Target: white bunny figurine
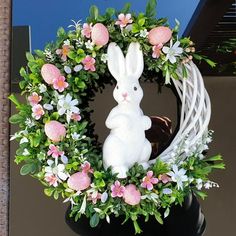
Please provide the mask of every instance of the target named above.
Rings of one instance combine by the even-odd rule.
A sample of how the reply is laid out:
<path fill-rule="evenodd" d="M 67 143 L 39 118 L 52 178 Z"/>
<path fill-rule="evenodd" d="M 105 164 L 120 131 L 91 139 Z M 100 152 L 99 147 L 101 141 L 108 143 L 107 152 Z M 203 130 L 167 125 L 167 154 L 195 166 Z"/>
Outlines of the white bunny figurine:
<path fill-rule="evenodd" d="M 151 153 L 151 145 L 145 136 L 145 130 L 148 130 L 151 126 L 151 119 L 147 116 L 143 115 L 143 112 L 139 106 L 143 96 L 143 91 L 139 83 L 139 78 L 143 71 L 144 65 L 143 58 L 143 54 L 139 43 L 132 42 L 129 46 L 127 54 L 125 58 L 119 46 L 114 43 L 110 43 L 108 47 L 108 69 L 116 80 L 117 84 L 113 92 L 113 98 L 117 101 L 118 105 L 112 109 L 107 118 L 105 123 L 107 128 L 111 129 L 109 136 L 106 139 L 103 146 L 103 164 L 105 169 L 111 166 L 113 173 L 118 173 L 118 178 L 123 178 L 127 177 L 127 171 L 136 163 L 142 164 L 146 168 L 148 167 L 148 163 Z"/>

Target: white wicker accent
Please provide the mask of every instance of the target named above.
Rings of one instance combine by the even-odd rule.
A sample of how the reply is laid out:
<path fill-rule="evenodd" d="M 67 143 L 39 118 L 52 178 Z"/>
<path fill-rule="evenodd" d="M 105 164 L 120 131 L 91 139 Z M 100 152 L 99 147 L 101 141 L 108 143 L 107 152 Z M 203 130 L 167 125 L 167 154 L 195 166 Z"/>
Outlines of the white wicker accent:
<path fill-rule="evenodd" d="M 168 163 L 174 163 L 177 161 L 177 157 L 173 154 L 178 147 L 182 144 L 184 139 L 185 144 L 189 150 L 196 149 L 200 142 L 201 143 L 208 132 L 208 125 L 210 120 L 211 112 L 211 105 L 209 97 L 204 85 L 203 79 L 196 65 L 192 62 L 188 63 L 190 64 L 186 64 L 186 68 L 188 73 L 188 78 L 182 78 L 182 69 L 180 65 L 177 73 L 181 79 L 179 80 L 172 79 L 182 103 L 181 111 L 180 124 L 179 130 L 169 146 L 160 154 L 158 158 Z M 182 152 L 180 156 L 178 156 L 178 161 L 183 161 L 187 156 L 186 152 Z M 155 162 L 156 159 L 150 161 L 150 164 Z"/>

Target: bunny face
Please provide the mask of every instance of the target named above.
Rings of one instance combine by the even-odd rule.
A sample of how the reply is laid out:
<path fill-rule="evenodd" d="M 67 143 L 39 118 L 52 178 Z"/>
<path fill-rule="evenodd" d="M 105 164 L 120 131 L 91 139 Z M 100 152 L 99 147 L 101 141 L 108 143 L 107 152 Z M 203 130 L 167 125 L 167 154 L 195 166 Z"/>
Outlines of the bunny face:
<path fill-rule="evenodd" d="M 125 78 L 124 76 L 124 78 L 117 82 L 117 84 L 113 92 L 113 96 L 115 100 L 116 100 L 118 104 L 140 104 L 141 101 L 143 96 L 143 91 L 141 87 L 137 78 L 127 77 Z"/>
<path fill-rule="evenodd" d="M 118 45 L 114 43 L 110 43 L 108 47 L 108 66 L 109 70 L 117 82 L 117 84 L 114 90 L 113 95 L 118 104 L 126 104 L 124 103 L 139 104 L 143 96 L 143 92 L 138 80 L 142 74 L 144 66 L 143 58 L 143 54 L 139 43 L 132 42 L 129 46 L 126 57 L 124 57 L 123 53 Z"/>

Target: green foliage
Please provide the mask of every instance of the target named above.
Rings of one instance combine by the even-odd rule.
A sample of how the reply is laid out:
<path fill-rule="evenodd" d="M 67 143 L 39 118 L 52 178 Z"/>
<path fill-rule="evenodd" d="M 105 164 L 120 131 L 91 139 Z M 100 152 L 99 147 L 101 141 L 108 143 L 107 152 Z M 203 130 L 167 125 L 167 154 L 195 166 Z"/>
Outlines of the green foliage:
<path fill-rule="evenodd" d="M 94 228 L 95 227 L 99 224 L 100 219 L 98 213 L 94 213 L 90 219 L 90 226 Z"/>
<path fill-rule="evenodd" d="M 146 9 L 145 15 L 149 18 L 152 18 L 156 16 L 156 11 L 157 1 L 155 0 L 149 0 L 147 4 Z"/>

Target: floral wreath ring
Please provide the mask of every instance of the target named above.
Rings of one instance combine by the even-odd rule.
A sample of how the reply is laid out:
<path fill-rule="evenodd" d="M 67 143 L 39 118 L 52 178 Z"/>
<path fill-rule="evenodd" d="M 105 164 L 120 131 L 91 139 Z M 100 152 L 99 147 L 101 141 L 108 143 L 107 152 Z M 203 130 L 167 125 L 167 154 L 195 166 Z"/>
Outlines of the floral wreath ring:
<path fill-rule="evenodd" d="M 29 174 L 40 181 L 45 187 L 44 193 L 48 196 L 52 196 L 57 200 L 60 196 L 71 203 L 71 217 L 75 217 L 76 222 L 84 213 L 89 219 L 91 227 L 96 227 L 101 219 L 105 219 L 110 223 L 110 215 L 123 216 L 126 220 L 131 219 L 134 224 L 135 232 L 140 234 L 141 230 L 137 222 L 138 217 L 144 216 L 146 221 L 153 215 L 159 223 L 163 223 L 163 217 L 167 217 L 173 204 L 182 203 L 185 196 L 192 191 L 203 198 L 207 195 L 202 191 L 202 187 L 209 188 L 218 185 L 207 178 L 213 168 L 224 168 L 224 163 L 213 163 L 222 160 L 221 155 L 205 158 L 204 152 L 208 147 L 212 133 L 208 131 L 211 109 L 209 98 L 204 86 L 202 77 L 192 59 L 203 60 L 214 66 L 212 61 L 196 53 L 190 38 L 178 38 L 179 22 L 173 30 L 168 25 L 165 19 L 155 19 L 156 2 L 152 0 L 147 3 L 146 13 L 129 14 L 129 3 L 120 13 L 109 7 L 104 15 L 99 15 L 97 7 L 92 6 L 90 10 L 90 16 L 82 27 L 80 22 L 74 22 L 73 29 L 66 33 L 61 27 L 58 31 L 56 42 L 48 44 L 44 51 L 36 50 L 34 55 L 27 53 L 28 66 L 20 70 L 20 74 L 23 78 L 19 84 L 23 94 L 27 96 L 27 103 L 20 103 L 13 94 L 9 97 L 19 111 L 10 118 L 10 122 L 19 125 L 20 129 L 10 138 L 19 141 L 19 147 L 16 152 L 15 163 L 23 163 L 20 172 L 23 176 Z M 104 171 L 102 162 L 101 147 L 97 142 L 90 117 L 89 101 L 95 96 L 95 92 L 103 88 L 106 83 L 110 83 L 106 62 L 107 58 L 106 51 L 109 42 L 116 42 L 124 52 L 132 41 L 140 42 L 143 52 L 145 65 L 144 74 L 162 72 L 166 83 L 173 82 L 182 102 L 181 111 L 180 128 L 169 147 L 156 159 L 151 161 L 148 170 L 137 164 L 129 170 L 125 179 L 117 179 L 110 169 Z"/>

